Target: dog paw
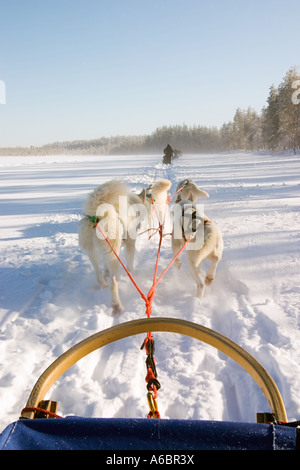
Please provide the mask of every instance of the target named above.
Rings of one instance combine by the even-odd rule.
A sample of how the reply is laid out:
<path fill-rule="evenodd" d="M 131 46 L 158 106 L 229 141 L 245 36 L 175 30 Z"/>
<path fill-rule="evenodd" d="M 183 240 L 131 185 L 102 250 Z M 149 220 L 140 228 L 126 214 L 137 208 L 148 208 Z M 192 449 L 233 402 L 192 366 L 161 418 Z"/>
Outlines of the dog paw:
<path fill-rule="evenodd" d="M 99 280 L 99 284 L 102 289 L 103 288 L 107 288 L 109 286 L 107 282 L 103 280 L 103 281 L 100 282 Z"/>
<path fill-rule="evenodd" d="M 205 279 L 205 284 L 208 285 L 209 285 L 213 282 L 214 278 L 213 276 L 207 275 Z"/>
<path fill-rule="evenodd" d="M 120 314 L 122 311 L 122 306 L 119 304 L 115 305 L 112 305 L 112 314 L 115 315 Z"/>
<path fill-rule="evenodd" d="M 182 265 L 182 264 L 181 260 L 177 258 L 176 260 L 175 258 L 174 265 L 177 269 L 181 269 Z"/>

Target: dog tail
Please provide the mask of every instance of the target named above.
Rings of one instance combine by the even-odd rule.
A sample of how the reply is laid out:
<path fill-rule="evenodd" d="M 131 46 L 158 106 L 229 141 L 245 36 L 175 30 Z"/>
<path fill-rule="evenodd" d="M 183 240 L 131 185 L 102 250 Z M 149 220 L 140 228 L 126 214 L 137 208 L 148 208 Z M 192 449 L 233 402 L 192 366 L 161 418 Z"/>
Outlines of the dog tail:
<path fill-rule="evenodd" d="M 163 179 L 156 182 L 152 185 L 151 189 L 148 189 L 148 198 L 150 196 L 152 204 L 153 202 L 155 207 L 155 212 L 159 222 L 163 223 L 166 213 L 166 209 L 168 201 L 168 192 L 171 186 L 171 182 L 167 179 Z"/>
<path fill-rule="evenodd" d="M 84 250 L 88 252 L 92 250 L 93 244 L 93 237 L 94 227 L 90 220 L 87 219 L 89 218 L 84 217 L 79 221 L 78 230 L 78 242 L 80 247 Z"/>
<path fill-rule="evenodd" d="M 171 182 L 165 178 L 154 183 L 150 189 L 152 198 L 155 201 L 160 200 L 161 196 L 165 198 L 165 194 L 169 191 L 171 187 Z M 165 202 L 165 201 L 166 200 L 162 201 Z"/>

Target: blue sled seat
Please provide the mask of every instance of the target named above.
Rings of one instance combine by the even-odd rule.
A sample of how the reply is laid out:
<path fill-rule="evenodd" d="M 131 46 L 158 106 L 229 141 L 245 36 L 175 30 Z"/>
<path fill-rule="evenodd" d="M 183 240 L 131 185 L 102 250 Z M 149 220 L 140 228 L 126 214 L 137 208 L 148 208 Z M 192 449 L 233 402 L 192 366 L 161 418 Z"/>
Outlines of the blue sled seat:
<path fill-rule="evenodd" d="M 293 428 L 273 424 L 239 423 L 211 421 L 181 420 L 115 419 L 67 417 L 62 419 L 47 419 L 19 420 L 9 425 L 0 436 L 0 450 L 167 450 L 171 451 L 186 450 L 296 450 L 297 430 Z"/>

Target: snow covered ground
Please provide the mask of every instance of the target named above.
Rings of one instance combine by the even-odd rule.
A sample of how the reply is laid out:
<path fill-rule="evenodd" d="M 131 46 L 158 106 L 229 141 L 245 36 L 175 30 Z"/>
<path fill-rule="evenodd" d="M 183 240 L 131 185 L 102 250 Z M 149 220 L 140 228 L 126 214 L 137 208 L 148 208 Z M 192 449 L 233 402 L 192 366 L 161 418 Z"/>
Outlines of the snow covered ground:
<path fill-rule="evenodd" d="M 172 193 L 181 179 L 189 177 L 210 194 L 210 199 L 203 200 L 207 216 L 219 225 L 223 233 L 225 249 L 223 259 L 219 265 L 215 282 L 207 288 L 202 299 L 194 298 L 195 287 L 188 274 L 185 262 L 180 272 L 171 267 L 156 289 L 152 316 L 165 316 L 185 319 L 213 329 L 241 345 L 265 367 L 276 383 L 282 395 L 289 421 L 300 419 L 300 265 L 300 156 L 234 153 L 206 155 L 184 155 L 168 167 L 161 164 L 161 156 L 80 157 L 76 156 L 38 157 L 0 157 L 0 224 L 1 228 L 0 251 L 1 262 L 0 287 L 0 432 L 8 424 L 17 419 L 36 380 L 49 364 L 70 347 L 88 336 L 118 323 L 145 317 L 145 304 L 121 268 L 120 293 L 124 308 L 122 315 L 111 316 L 109 289 L 98 290 L 93 270 L 86 256 L 78 247 L 77 227 L 84 198 L 95 186 L 114 178 L 125 180 L 136 193 L 157 178 L 169 178 L 172 182 Z M 255 422 L 257 412 L 269 411 L 269 406 L 261 390 L 250 376 L 236 363 L 208 345 L 187 337 L 168 333 L 155 333 L 157 370 L 161 386 L 158 397 L 158 407 L 163 418 L 223 420 Z M 64 416 L 72 414 L 88 417 L 146 417 L 149 411 L 146 398 L 145 367 L 145 352 L 139 349 L 146 335 L 138 335 L 104 347 L 81 360 L 62 376 L 50 390 L 48 398 L 59 401 L 59 414 Z M 137 241 L 136 271 L 134 276 L 145 293 L 151 286 L 158 239 L 141 237 Z M 171 259 L 170 238 L 165 237 L 158 270 L 163 269 Z"/>

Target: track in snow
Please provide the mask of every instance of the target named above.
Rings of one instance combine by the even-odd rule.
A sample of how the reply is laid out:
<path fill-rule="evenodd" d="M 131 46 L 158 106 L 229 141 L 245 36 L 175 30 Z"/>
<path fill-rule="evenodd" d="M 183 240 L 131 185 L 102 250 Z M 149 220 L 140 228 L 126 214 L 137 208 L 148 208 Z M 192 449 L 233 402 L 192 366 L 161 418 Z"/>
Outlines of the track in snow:
<path fill-rule="evenodd" d="M 118 323 L 145 317 L 145 304 L 124 273 L 120 269 L 120 292 L 125 312 L 112 318 L 109 291 L 98 289 L 93 271 L 86 256 L 78 248 L 77 227 L 84 198 L 97 185 L 114 178 L 124 179 L 136 193 L 158 178 L 168 178 L 172 183 L 172 193 L 180 180 L 189 177 L 210 193 L 210 198 L 204 201 L 207 215 L 221 226 L 225 243 L 224 257 L 218 268 L 216 279 L 201 300 L 193 298 L 195 288 L 188 275 L 185 262 L 180 273 L 171 268 L 157 286 L 152 315 L 181 318 L 198 323 L 218 331 L 239 344 L 263 364 L 274 379 L 283 395 L 289 419 L 299 419 L 298 389 L 300 384 L 299 327 L 299 196 L 299 164 L 296 157 L 264 156 L 249 154 L 231 155 L 193 155 L 180 157 L 169 166 L 162 165 L 160 156 L 130 157 L 29 157 L 0 159 L 1 197 L 3 203 L 1 216 L 2 236 L 0 243 L 2 272 L 1 276 L 0 357 L 0 394 L 7 407 L 2 410 L 1 422 L 3 426 L 16 419 L 36 379 L 57 356 L 76 343 L 94 333 Z M 162 387 L 158 399 L 159 410 L 164 418 L 179 418 L 253 421 L 257 411 L 268 411 L 266 400 L 253 380 L 235 363 L 209 346 L 189 338 L 158 332 L 155 336 L 157 368 Z M 59 401 L 59 413 L 104 417 L 145 417 L 147 413 L 144 354 L 140 349 L 144 337 L 139 335 L 102 348 L 72 367 L 51 389 L 51 398 Z M 137 242 L 135 278 L 145 293 L 151 287 L 158 239 L 139 238 Z M 171 259 L 170 239 L 165 237 L 158 270 L 163 270 Z"/>

